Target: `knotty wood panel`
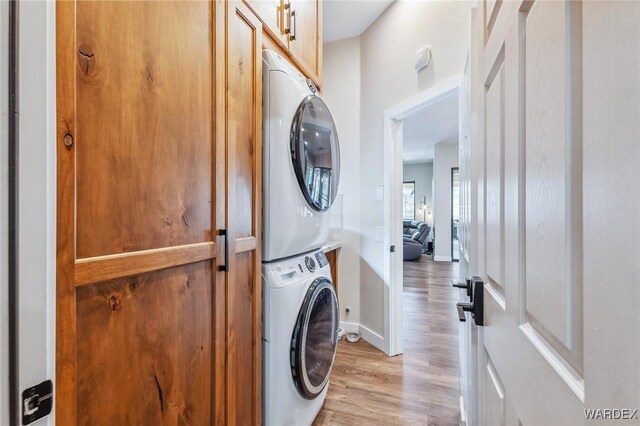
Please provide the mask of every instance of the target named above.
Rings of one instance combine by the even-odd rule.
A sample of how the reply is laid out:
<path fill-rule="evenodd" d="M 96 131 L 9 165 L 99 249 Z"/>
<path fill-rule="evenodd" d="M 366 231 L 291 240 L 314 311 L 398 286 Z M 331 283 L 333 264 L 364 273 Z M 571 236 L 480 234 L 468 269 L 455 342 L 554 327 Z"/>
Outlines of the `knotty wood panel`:
<path fill-rule="evenodd" d="M 219 293 L 212 270 L 218 248 L 212 239 L 215 203 L 212 196 L 217 183 L 214 174 L 214 83 L 213 5 L 206 2 L 83 2 L 61 1 L 56 5 L 57 116 L 57 253 L 56 408 L 58 424 L 211 424 L 213 383 L 224 383 L 224 374 L 213 373 L 213 314 L 213 287 Z"/>
<path fill-rule="evenodd" d="M 218 63 L 227 64 L 223 74 L 218 74 L 217 87 L 225 87 L 217 99 L 218 111 L 217 118 L 218 136 L 226 139 L 226 181 L 227 205 L 226 218 L 228 230 L 229 252 L 226 290 L 226 386 L 224 398 L 216 395 L 216 406 L 225 405 L 225 418 L 216 416 L 217 421 L 223 424 L 257 424 L 261 423 L 262 389 L 262 310 L 261 263 L 262 133 L 262 38 L 263 30 L 260 22 L 241 1 L 224 1 L 216 4 L 224 11 L 226 31 L 217 28 Z"/>
<path fill-rule="evenodd" d="M 130 424 L 169 425 L 184 424 L 203 425 L 211 423 L 211 357 L 212 319 L 210 307 L 211 293 L 211 261 L 205 261 L 171 269 L 79 288 L 77 292 L 78 350 L 77 358 L 78 386 L 78 423 L 104 426 Z"/>
<path fill-rule="evenodd" d="M 210 4 L 206 2 L 96 2 L 80 1 L 76 6 L 77 86 L 76 117 L 80 124 L 76 133 L 77 221 L 77 257 L 81 258 L 211 241 L 211 203 L 202 201 L 210 200 L 212 191 L 212 133 L 213 129 L 212 76 L 213 61 Z"/>

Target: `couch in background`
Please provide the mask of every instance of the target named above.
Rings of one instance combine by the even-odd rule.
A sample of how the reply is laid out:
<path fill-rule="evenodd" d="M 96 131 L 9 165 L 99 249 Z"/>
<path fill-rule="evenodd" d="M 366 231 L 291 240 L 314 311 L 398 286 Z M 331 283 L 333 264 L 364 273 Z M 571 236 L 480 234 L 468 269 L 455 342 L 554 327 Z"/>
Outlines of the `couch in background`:
<path fill-rule="evenodd" d="M 430 227 L 424 222 L 420 221 L 404 220 L 403 223 L 403 260 L 416 260 L 420 258 L 422 254 L 423 246 L 430 232 Z"/>

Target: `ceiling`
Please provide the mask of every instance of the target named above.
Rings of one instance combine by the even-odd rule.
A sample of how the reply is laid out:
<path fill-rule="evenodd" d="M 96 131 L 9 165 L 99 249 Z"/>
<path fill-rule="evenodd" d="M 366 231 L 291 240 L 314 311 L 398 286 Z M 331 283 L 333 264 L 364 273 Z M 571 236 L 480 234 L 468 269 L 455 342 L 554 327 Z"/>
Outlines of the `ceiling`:
<path fill-rule="evenodd" d="M 357 36 L 366 30 L 387 8 L 395 0 L 323 0 L 323 43 L 331 42 Z"/>
<path fill-rule="evenodd" d="M 404 120 L 403 125 L 403 163 L 410 164 L 432 162 L 434 157 L 434 146 L 438 143 L 458 143 L 458 97 L 456 93 L 425 107 Z"/>

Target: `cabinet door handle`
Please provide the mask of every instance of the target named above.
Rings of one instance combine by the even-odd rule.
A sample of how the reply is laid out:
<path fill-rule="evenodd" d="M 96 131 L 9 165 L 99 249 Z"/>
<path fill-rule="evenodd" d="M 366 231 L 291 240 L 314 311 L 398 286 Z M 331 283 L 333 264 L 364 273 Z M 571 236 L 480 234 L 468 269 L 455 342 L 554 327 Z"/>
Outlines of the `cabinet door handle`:
<path fill-rule="evenodd" d="M 229 253 L 228 234 L 226 229 L 219 229 L 218 231 L 218 235 L 224 237 L 224 264 L 218 266 L 218 270 L 222 272 L 229 272 Z"/>
<path fill-rule="evenodd" d="M 284 28 L 284 34 L 289 35 L 291 31 L 291 4 L 288 0 L 284 5 L 284 14 L 286 14 L 286 16 Z"/>
<path fill-rule="evenodd" d="M 290 11 L 290 31 L 289 38 L 292 42 L 296 40 L 296 20 L 297 22 L 296 16 L 296 12 L 297 11 L 294 10 Z"/>

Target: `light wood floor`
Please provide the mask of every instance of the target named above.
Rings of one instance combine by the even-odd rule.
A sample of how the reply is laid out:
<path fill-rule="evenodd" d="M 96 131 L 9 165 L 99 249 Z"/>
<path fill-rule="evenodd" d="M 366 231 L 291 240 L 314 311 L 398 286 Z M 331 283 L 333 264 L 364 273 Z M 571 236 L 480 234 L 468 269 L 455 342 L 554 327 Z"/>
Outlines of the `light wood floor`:
<path fill-rule="evenodd" d="M 389 357 L 363 340 L 356 344 L 349 343 L 344 339 L 340 342 L 332 375 L 327 400 L 313 425 L 378 425 L 401 424 L 458 425 L 460 421 L 459 400 L 458 341 L 458 321 L 455 305 L 455 292 L 450 283 L 452 278 L 457 278 L 458 263 L 433 262 L 430 257 L 424 255 L 420 261 L 404 263 L 404 355 Z"/>

